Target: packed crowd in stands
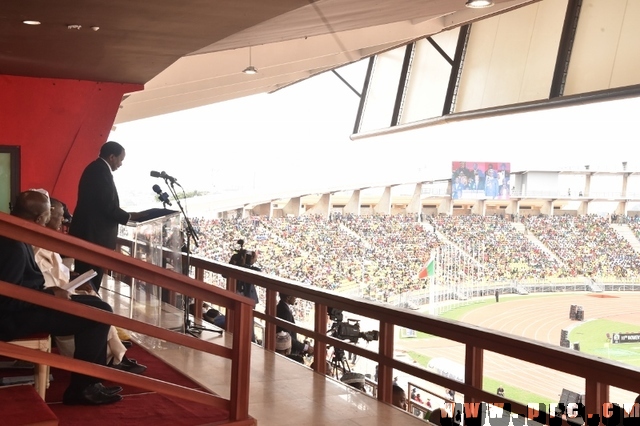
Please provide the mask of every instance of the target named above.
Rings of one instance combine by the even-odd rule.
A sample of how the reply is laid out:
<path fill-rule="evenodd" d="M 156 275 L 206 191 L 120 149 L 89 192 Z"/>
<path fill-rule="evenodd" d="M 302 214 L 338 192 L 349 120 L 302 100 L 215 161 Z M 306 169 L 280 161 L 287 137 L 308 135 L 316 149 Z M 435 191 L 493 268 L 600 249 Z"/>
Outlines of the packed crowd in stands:
<path fill-rule="evenodd" d="M 436 230 L 441 232 L 462 251 L 467 253 L 477 262 L 480 267 L 478 274 L 486 280 L 496 281 L 513 280 L 520 280 L 526 278 L 539 278 L 560 277 L 568 273 L 562 265 L 540 247 L 535 245 L 528 240 L 526 236 L 516 230 L 512 224 L 501 216 L 463 215 L 465 216 L 441 216 L 431 219 Z"/>
<path fill-rule="evenodd" d="M 629 277 L 635 277 L 640 275 L 640 258 L 629 242 L 615 231 L 610 225 L 610 218 L 594 215 L 584 215 L 575 217 L 567 215 L 560 216 L 530 216 L 524 222 L 525 226 L 541 241 L 553 251 L 568 267 L 572 276 L 580 275 L 589 277 L 602 276 L 613 276 L 618 278 Z"/>
<path fill-rule="evenodd" d="M 460 267 L 447 277 L 458 283 L 466 281 L 511 282 L 527 279 L 553 280 L 554 278 L 612 276 L 620 278 L 640 277 L 640 256 L 625 239 L 617 234 L 610 224 L 610 219 L 597 216 L 534 216 L 517 218 L 527 230 L 517 230 L 512 221 L 500 216 L 482 216 L 476 215 L 431 217 L 420 223 L 416 215 L 376 215 L 364 216 L 333 214 L 328 218 L 311 215 L 307 216 L 278 218 L 254 217 L 242 219 L 193 219 L 192 223 L 201 237 L 193 255 L 227 263 L 233 253 L 238 239 L 246 240 L 245 248 L 259 251 L 258 264 L 265 273 L 328 289 L 343 291 L 353 290 L 382 301 L 391 295 L 428 288 L 429 280 L 418 278 L 418 272 L 436 252 L 440 277 L 455 269 L 453 263 Z M 640 239 L 640 221 L 629 220 L 628 225 Z M 207 280 L 223 287 L 222 277 L 210 275 Z M 297 304 L 300 316 L 310 312 L 310 306 Z M 530 241 L 535 237 L 544 245 Z"/>

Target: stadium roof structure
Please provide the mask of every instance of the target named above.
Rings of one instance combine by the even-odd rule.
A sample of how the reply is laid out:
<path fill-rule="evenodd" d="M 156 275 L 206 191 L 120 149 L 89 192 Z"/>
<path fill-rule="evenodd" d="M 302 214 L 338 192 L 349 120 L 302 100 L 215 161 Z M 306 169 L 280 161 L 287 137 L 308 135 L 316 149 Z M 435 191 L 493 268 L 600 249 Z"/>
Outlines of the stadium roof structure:
<path fill-rule="evenodd" d="M 374 2 L 366 0 L 218 0 L 186 0 L 178 2 L 170 0 L 88 0 L 80 2 L 72 0 L 5 0 L 0 19 L 0 70 L 7 75 L 136 84 L 145 85 L 145 90 L 124 96 L 115 124 L 205 105 L 259 93 L 272 92 L 310 77 L 434 34 L 535 2 L 531 0 L 495 0 L 494 7 L 479 9 L 465 7 L 466 0 L 386 0 Z M 250 64 L 258 70 L 257 75 L 245 75 L 241 71 Z"/>

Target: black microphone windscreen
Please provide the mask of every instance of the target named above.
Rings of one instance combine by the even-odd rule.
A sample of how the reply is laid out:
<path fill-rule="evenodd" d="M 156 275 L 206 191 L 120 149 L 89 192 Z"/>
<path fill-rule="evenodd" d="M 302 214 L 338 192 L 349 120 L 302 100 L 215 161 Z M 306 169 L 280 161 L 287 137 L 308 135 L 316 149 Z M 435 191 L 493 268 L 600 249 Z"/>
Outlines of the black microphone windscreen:
<path fill-rule="evenodd" d="M 158 193 L 156 194 L 161 194 L 162 192 L 160 187 L 158 186 L 160 185 L 154 184 L 152 188 L 154 192 Z"/>
<path fill-rule="evenodd" d="M 160 173 L 156 171 L 151 171 L 150 174 L 151 177 L 161 177 L 161 173 Z"/>

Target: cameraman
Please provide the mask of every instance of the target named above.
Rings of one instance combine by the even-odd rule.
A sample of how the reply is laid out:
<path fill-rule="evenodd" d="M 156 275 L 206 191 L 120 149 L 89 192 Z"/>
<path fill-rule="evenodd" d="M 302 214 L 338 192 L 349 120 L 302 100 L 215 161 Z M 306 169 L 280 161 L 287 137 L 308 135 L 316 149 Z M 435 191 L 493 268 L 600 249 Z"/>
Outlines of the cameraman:
<path fill-rule="evenodd" d="M 292 312 L 290 306 L 296 303 L 296 297 L 287 295 L 283 293 L 279 293 L 280 300 L 277 306 L 277 311 L 276 316 L 278 318 L 295 324 L 295 320 Z M 295 355 L 301 355 L 305 354 L 313 355 L 314 351 L 313 345 L 300 342 L 297 338 L 297 333 L 292 331 L 286 330 L 279 326 L 277 326 L 277 332 L 286 331 L 291 335 L 292 346 L 291 349 L 291 353 Z"/>
<path fill-rule="evenodd" d="M 230 259 L 229 263 L 233 265 L 239 266 L 259 272 L 262 272 L 261 268 L 254 265 L 257 260 L 257 252 L 253 251 L 248 251 L 242 248 L 235 252 Z M 259 299 L 256 288 L 253 284 L 242 281 L 237 281 L 236 292 L 245 296 L 253 300 L 258 304 L 259 303 Z M 244 243 L 243 239 L 238 241 L 241 247 Z"/>
<path fill-rule="evenodd" d="M 257 260 L 257 252 L 244 249 L 244 240 L 240 239 L 237 243 L 239 247 L 232 256 L 229 261 L 230 264 L 253 270 L 259 272 L 263 271 L 260 268 L 254 265 Z M 249 283 L 242 281 L 237 281 L 236 288 L 236 293 L 241 294 L 255 301 L 256 305 L 259 303 L 259 298 L 254 284 Z M 255 333 L 252 328 L 252 342 L 262 344 L 256 340 Z"/>

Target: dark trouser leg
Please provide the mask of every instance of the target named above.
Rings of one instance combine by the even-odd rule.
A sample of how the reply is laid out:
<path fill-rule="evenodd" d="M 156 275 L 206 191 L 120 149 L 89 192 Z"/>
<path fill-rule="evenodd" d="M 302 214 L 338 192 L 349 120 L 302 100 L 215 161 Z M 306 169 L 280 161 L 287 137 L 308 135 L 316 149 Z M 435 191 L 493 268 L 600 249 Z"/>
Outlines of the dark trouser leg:
<path fill-rule="evenodd" d="M 46 332 L 58 336 L 75 335 L 75 351 L 74 358 L 102 365 L 106 365 L 107 338 L 110 325 L 101 323 L 42 307 L 34 306 L 34 308 L 15 313 L 11 318 L 14 322 L 17 337 L 21 337 L 38 332 Z M 76 373 L 72 373 L 68 391 L 75 392 L 81 391 L 91 384 L 101 381 L 96 378 Z M 111 306 L 97 297 L 85 295 L 74 295 L 71 299 L 83 304 L 112 312 Z"/>
<path fill-rule="evenodd" d="M 93 265 L 89 264 L 79 260 L 75 260 L 74 265 L 74 272 L 81 274 L 88 271 L 92 269 L 96 271 L 97 275 L 90 281 L 93 287 L 97 294 L 101 286 L 102 280 L 104 273 L 104 269 L 100 267 Z"/>

